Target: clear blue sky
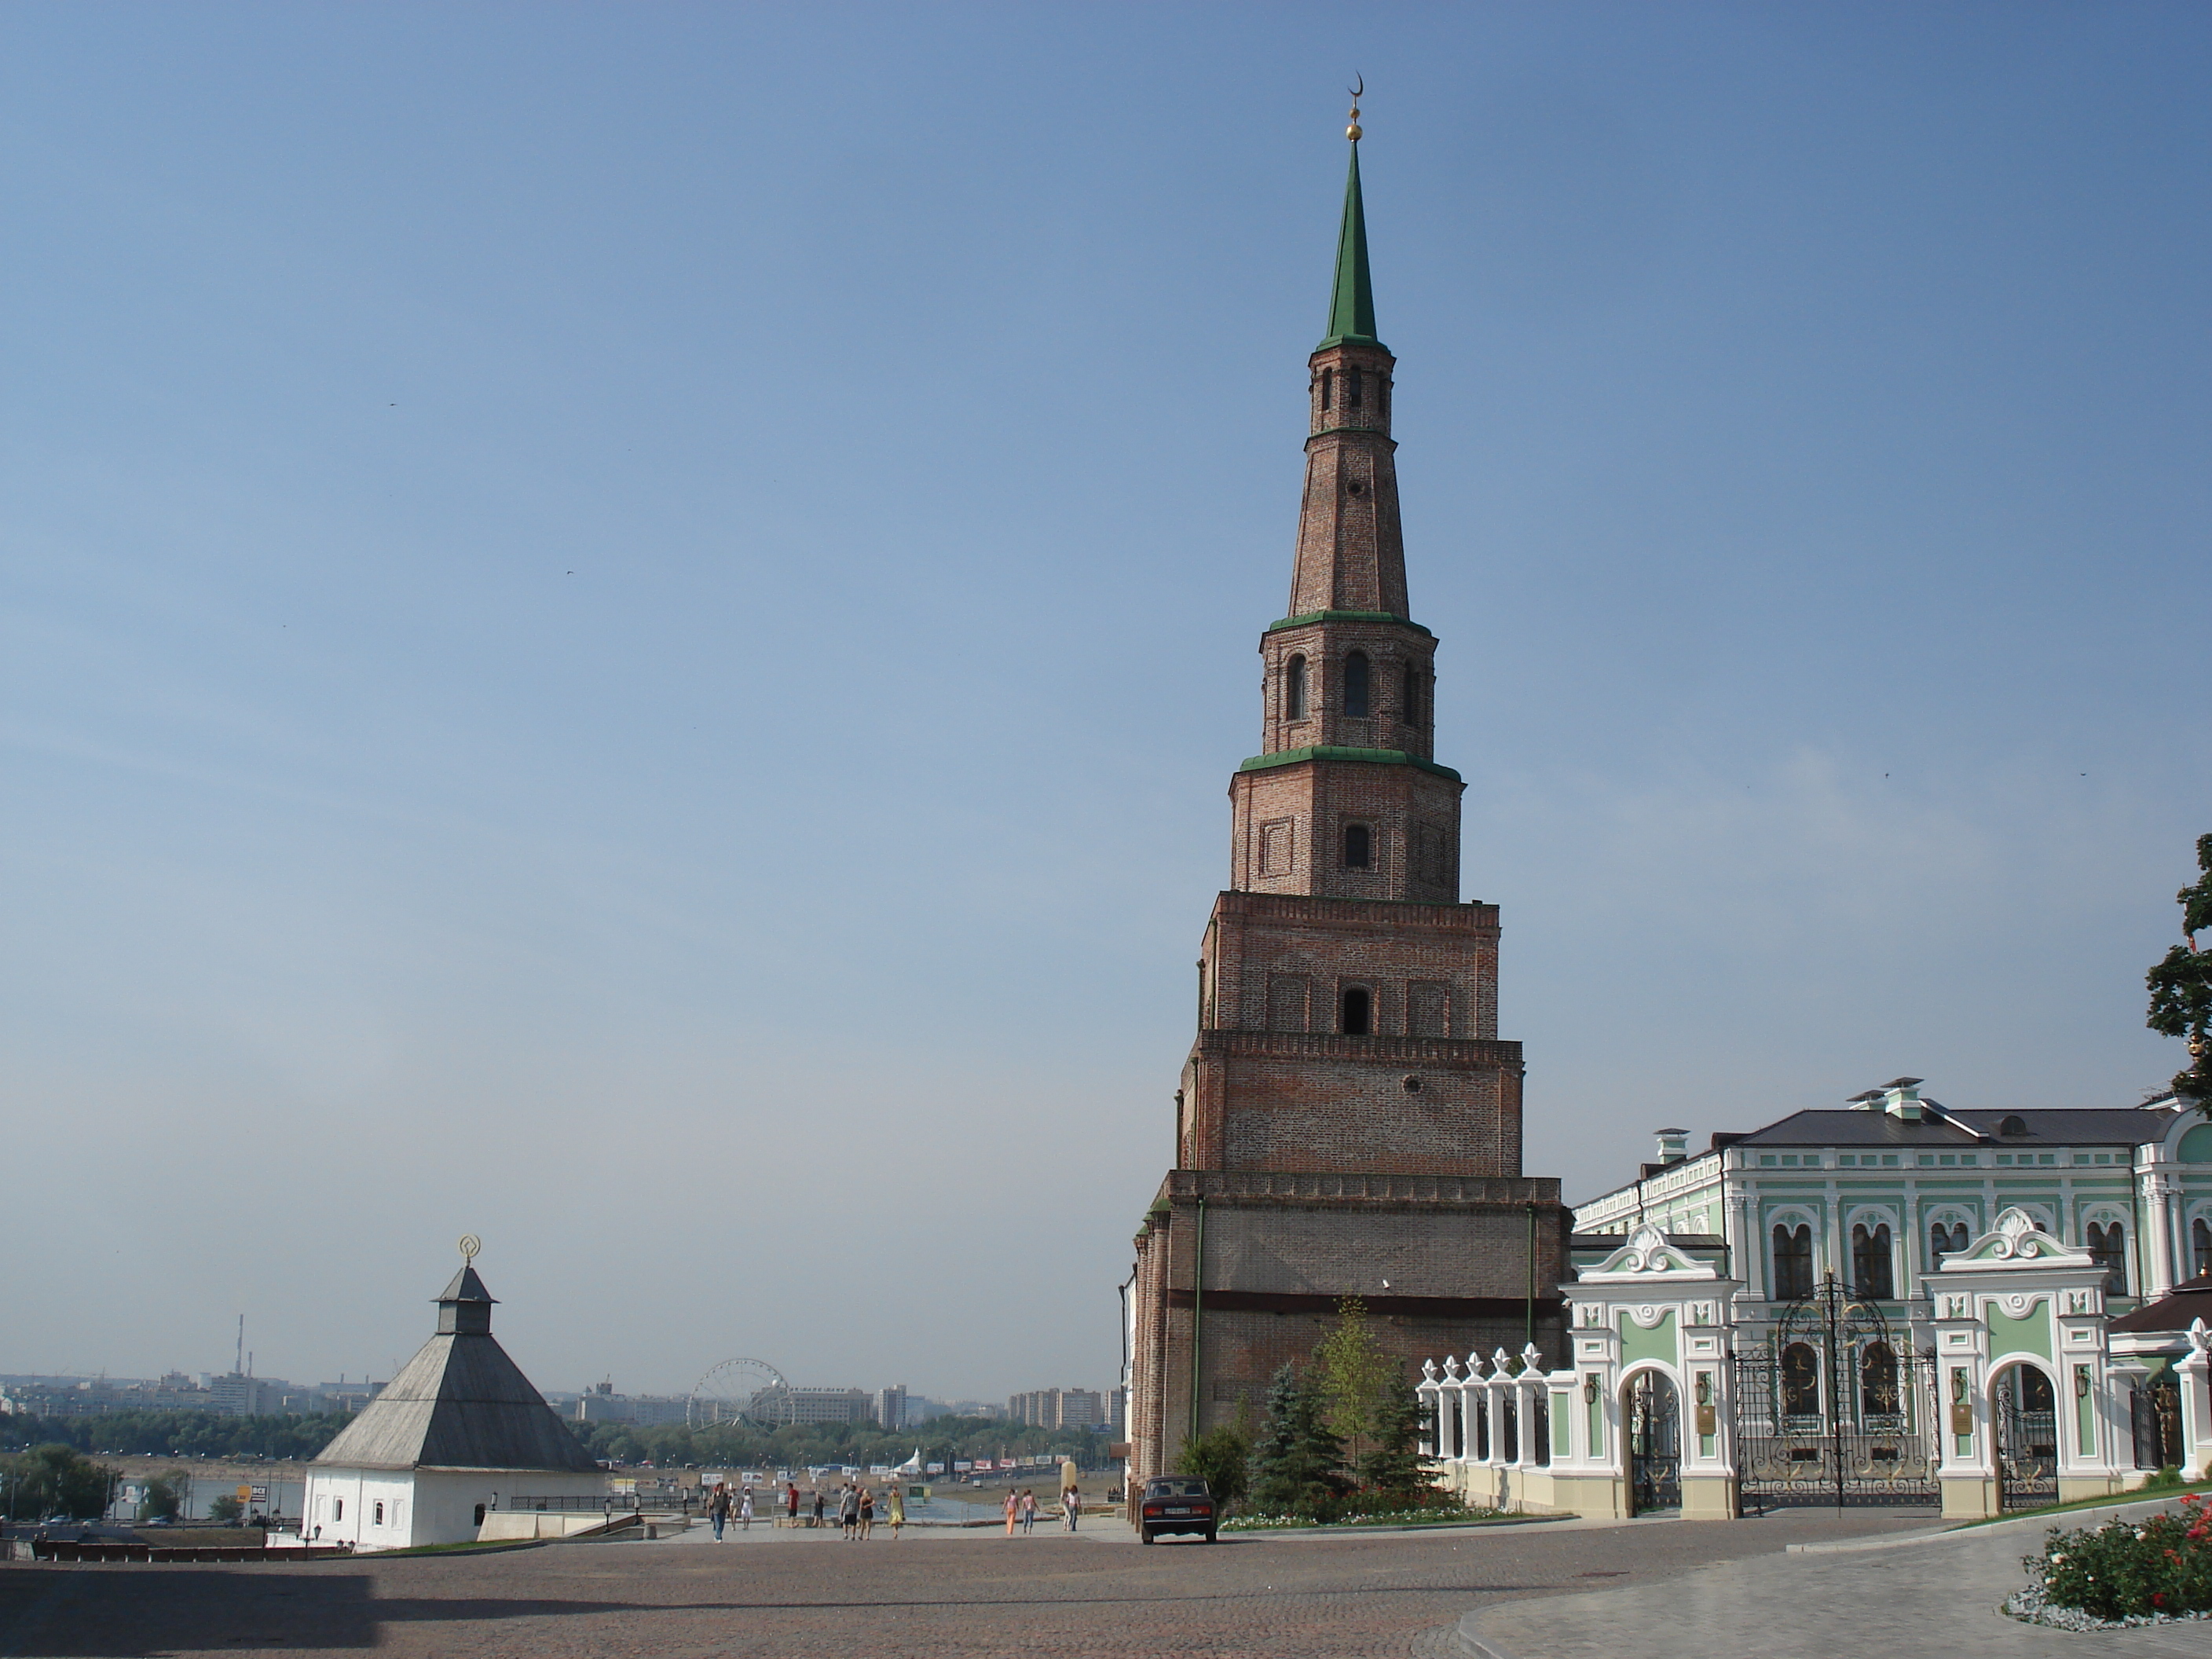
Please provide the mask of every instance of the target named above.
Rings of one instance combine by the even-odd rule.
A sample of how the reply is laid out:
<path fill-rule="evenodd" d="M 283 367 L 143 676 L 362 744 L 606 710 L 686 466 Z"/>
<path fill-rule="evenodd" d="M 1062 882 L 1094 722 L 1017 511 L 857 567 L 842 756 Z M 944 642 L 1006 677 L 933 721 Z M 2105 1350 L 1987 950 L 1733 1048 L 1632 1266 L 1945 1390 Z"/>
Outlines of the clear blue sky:
<path fill-rule="evenodd" d="M 380 1375 L 424 1335 L 455 1234 L 480 1231 L 503 1334 L 542 1387 L 679 1388 L 730 1353 L 766 1357 L 800 1381 L 965 1394 L 1110 1380 L 1128 1240 L 1166 1164 L 1200 926 L 1227 870 L 1227 776 L 1259 743 L 1256 641 L 1287 591 L 1308 353 L 1321 332 L 1342 174 L 1344 83 L 1367 77 L 1365 172 L 1381 333 L 1401 356 L 1397 427 L 1414 612 L 1441 635 L 1437 753 L 1468 776 L 1464 894 L 1504 906 L 1503 1033 L 1527 1042 L 1529 1166 L 1587 1197 L 1628 1173 L 1658 1124 L 1739 1130 L 1911 1072 L 1955 1105 L 2127 1104 L 2182 1059 L 2142 1029 L 2142 971 L 2170 940 L 2212 800 L 2205 651 L 2209 12 L 2201 5 L 888 7 L 14 4 L 1 16 L 0 1042 L 10 1238 L 0 1370 L 223 1368 L 240 1310 L 264 1373 Z"/>

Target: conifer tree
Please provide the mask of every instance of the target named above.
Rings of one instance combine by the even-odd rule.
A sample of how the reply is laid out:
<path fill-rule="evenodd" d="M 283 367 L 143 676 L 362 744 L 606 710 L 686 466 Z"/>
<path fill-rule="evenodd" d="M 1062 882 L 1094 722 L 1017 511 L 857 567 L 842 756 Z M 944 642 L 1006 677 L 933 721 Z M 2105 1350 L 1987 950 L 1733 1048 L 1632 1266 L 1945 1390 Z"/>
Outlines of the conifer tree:
<path fill-rule="evenodd" d="M 1411 1497 L 1425 1486 L 1419 1447 L 1423 1409 L 1417 1391 L 1401 1378 L 1393 1379 L 1376 1400 L 1370 1423 L 1372 1449 L 1359 1462 L 1362 1482 L 1371 1490 L 1391 1497 Z"/>
<path fill-rule="evenodd" d="M 1341 1443 L 1328 1426 L 1320 1391 L 1286 1362 L 1271 1381 L 1265 1421 L 1251 1455 L 1252 1496 L 1256 1507 L 1267 1512 L 1309 1514 L 1327 1511 L 1345 1492 L 1346 1484 L 1338 1471 L 1342 1455 Z"/>
<path fill-rule="evenodd" d="M 2182 926 L 2185 944 L 2174 945 L 2146 977 L 2151 994 L 2147 1025 L 2155 1032 L 2186 1039 L 2191 1060 L 2172 1081 L 2175 1094 L 2212 1117 L 2212 948 L 2197 949 L 2196 934 L 2212 928 L 2212 835 L 2205 835 L 2196 843 L 2201 879 L 2176 894 L 2184 913 Z"/>

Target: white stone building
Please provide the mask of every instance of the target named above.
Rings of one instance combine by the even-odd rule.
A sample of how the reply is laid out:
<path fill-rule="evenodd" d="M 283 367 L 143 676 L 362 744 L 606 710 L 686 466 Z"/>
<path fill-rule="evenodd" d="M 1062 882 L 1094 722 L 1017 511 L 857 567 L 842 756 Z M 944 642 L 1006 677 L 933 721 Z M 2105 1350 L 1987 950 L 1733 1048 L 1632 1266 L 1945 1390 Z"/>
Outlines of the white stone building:
<path fill-rule="evenodd" d="M 473 1540 L 492 1513 L 520 1508 L 580 1509 L 605 1498 L 605 1473 L 490 1334 L 491 1298 L 471 1266 L 465 1265 L 440 1297 L 437 1331 L 373 1401 L 309 1466 L 303 1527 L 309 1541 L 373 1550 Z"/>

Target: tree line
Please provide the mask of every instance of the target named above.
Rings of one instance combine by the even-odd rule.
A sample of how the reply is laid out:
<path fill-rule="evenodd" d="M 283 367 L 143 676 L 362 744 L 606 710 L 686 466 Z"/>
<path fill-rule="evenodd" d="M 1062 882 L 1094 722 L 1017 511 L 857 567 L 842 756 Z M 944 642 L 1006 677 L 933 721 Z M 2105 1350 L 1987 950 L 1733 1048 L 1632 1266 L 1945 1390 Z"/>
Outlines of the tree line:
<path fill-rule="evenodd" d="M 234 1416 L 199 1411 L 154 1411 L 56 1417 L 0 1413 L 0 1446 L 57 1445 L 104 1455 L 309 1458 L 320 1452 L 352 1419 L 352 1414 Z"/>
<path fill-rule="evenodd" d="M 899 1466 L 919 1449 L 924 1462 L 953 1462 L 982 1457 L 1054 1455 L 1071 1457 L 1080 1466 L 1094 1466 L 1105 1457 L 1106 1436 L 1081 1429 L 1048 1430 L 998 1419 L 944 1417 L 909 1428 L 889 1431 L 872 1423 L 820 1423 L 763 1426 L 739 1422 L 696 1427 L 603 1423 L 574 1425 L 592 1455 L 612 1462 L 795 1469 L 830 1464 Z"/>

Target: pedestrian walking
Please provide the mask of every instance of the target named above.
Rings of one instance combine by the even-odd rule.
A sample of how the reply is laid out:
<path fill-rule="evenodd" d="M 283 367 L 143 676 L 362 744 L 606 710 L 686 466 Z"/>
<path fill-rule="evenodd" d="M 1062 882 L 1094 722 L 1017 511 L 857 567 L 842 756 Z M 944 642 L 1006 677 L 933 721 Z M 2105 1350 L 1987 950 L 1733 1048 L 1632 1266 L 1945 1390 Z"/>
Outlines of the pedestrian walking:
<path fill-rule="evenodd" d="M 876 1502 L 872 1487 L 863 1486 L 860 1492 L 859 1533 L 860 1541 L 867 1541 L 871 1536 Z"/>
<path fill-rule="evenodd" d="M 899 1540 L 905 1521 L 904 1492 L 902 1486 L 895 1482 L 890 1488 L 888 1493 L 889 1518 L 894 1541 Z"/>
<path fill-rule="evenodd" d="M 1071 1534 L 1076 1533 L 1082 1504 L 1079 1489 L 1071 1486 L 1065 1490 L 1062 1496 L 1065 1529 Z"/>
<path fill-rule="evenodd" d="M 754 1515 L 755 1500 L 752 1488 L 749 1485 L 744 1488 L 740 1502 L 740 1522 L 741 1530 L 748 1531 Z"/>
<path fill-rule="evenodd" d="M 1019 1497 L 1016 1489 L 1009 1487 L 1004 1501 L 1004 1508 L 1006 1521 L 1006 1535 L 1010 1538 L 1014 1535 L 1019 1512 Z"/>
<path fill-rule="evenodd" d="M 825 1497 L 818 1484 L 813 1490 L 812 1513 L 813 1525 L 819 1529 L 824 1523 Z"/>
<path fill-rule="evenodd" d="M 1037 1514 L 1037 1504 L 1032 1489 L 1025 1488 L 1022 1490 L 1020 1509 L 1023 1535 L 1029 1536 L 1033 1531 Z"/>
<path fill-rule="evenodd" d="M 792 1524 L 795 1525 L 799 1513 L 799 1493 L 794 1481 L 788 1481 L 787 1498 L 787 1516 Z"/>
<path fill-rule="evenodd" d="M 726 1483 L 719 1481 L 714 1485 L 709 1498 L 708 1511 L 715 1542 L 723 1541 L 726 1525 L 729 1513 L 729 1498 Z"/>
<path fill-rule="evenodd" d="M 860 1516 L 860 1501 L 858 1489 L 848 1482 L 843 1489 L 841 1498 L 840 1515 L 843 1537 L 846 1541 L 853 1541 L 856 1538 Z"/>

